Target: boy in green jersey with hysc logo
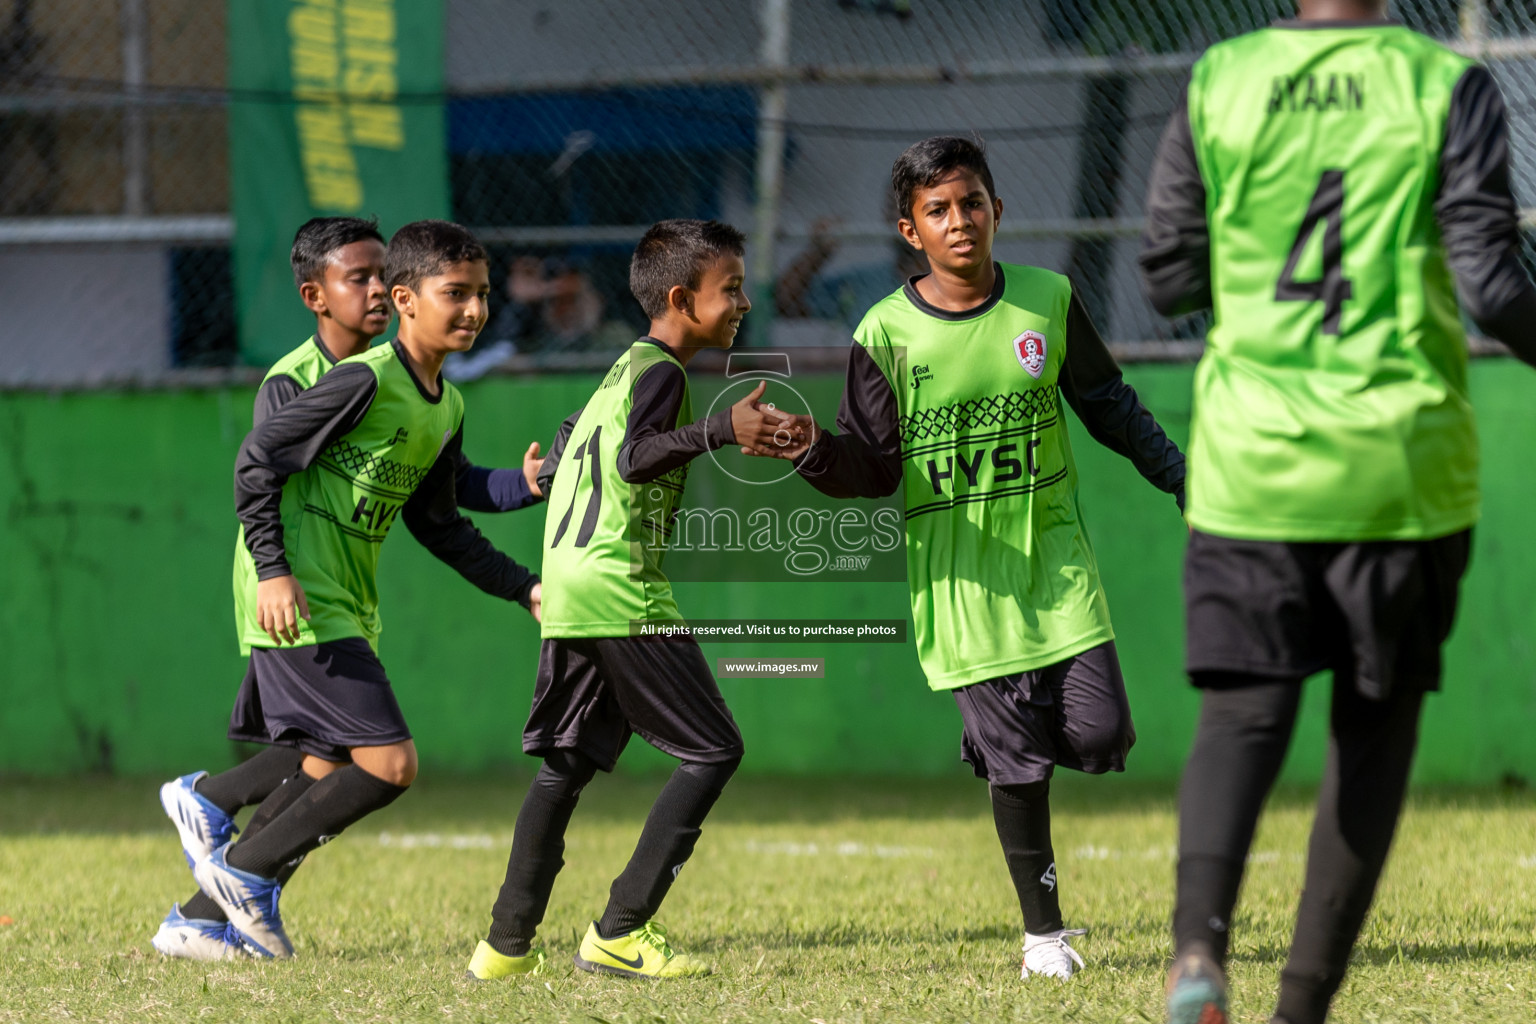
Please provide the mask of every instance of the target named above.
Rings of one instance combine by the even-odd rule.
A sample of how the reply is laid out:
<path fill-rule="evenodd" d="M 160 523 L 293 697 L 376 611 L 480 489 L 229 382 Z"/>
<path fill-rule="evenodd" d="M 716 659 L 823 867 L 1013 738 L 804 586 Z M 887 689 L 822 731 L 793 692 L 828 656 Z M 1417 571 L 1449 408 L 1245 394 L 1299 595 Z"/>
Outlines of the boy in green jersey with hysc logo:
<path fill-rule="evenodd" d="M 375 648 L 380 630 L 376 573 L 379 550 L 392 525 L 400 519 L 424 546 L 486 592 L 522 604 L 538 616 L 538 578 L 490 545 L 456 507 L 454 477 L 462 445 L 463 399 L 439 374 L 446 354 L 469 349 L 486 318 L 489 288 L 486 252 L 465 229 L 442 221 L 421 221 L 401 227 L 387 251 L 386 280 L 401 323 L 397 340 L 342 362 L 263 421 L 243 442 L 235 466 L 235 497 L 251 562 L 237 597 L 239 637 L 251 660 L 231 715 L 230 739 L 298 747 L 305 755 L 301 771 L 265 798 L 239 841 L 220 846 L 193 866 L 198 884 L 225 914 L 247 949 L 258 955 L 283 958 L 293 953 L 279 914 L 279 870 L 368 814 L 403 794 L 417 773 L 414 743 Z"/>
<path fill-rule="evenodd" d="M 349 217 L 324 217 L 308 220 L 296 233 L 289 258 L 299 296 L 316 318 L 316 334 L 278 361 L 266 374 L 255 398 L 253 420 L 256 427 L 343 359 L 364 353 L 388 327 L 393 313 L 384 281 L 386 248 L 375 221 Z M 214 776 L 202 771 L 185 774 L 161 787 L 162 805 L 178 831 L 189 867 L 234 836 L 234 814 L 243 807 L 257 805 L 287 780 L 299 778 L 299 788 L 311 780 L 300 778 L 304 752 L 289 746 L 270 746 L 240 764 Z M 244 955 L 242 944 L 215 903 L 199 890 L 182 904 L 174 905 L 151 941 L 157 950 L 168 956 L 196 959 L 222 959 Z M 469 511 L 494 512 L 520 509 L 540 499 L 535 479 L 539 461 L 537 443 L 530 447 L 521 469 L 491 469 L 473 465 L 460 455 L 455 475 L 459 506 Z M 250 561 L 242 527 L 237 538 L 234 579 L 237 589 L 243 586 Z M 275 877 L 284 885 L 297 866 L 298 860 L 282 866 Z"/>
<path fill-rule="evenodd" d="M 680 616 L 661 564 L 692 458 L 734 443 L 753 449 L 797 442 L 786 417 L 758 404 L 764 384 L 738 403 L 695 423 L 684 366 L 701 350 L 729 348 L 750 305 L 744 290 L 743 235 L 715 221 L 667 220 L 650 227 L 632 255 L 630 288 L 651 321 L 649 331 L 615 363 L 586 407 L 563 425 L 541 475 L 553 474 L 545 535 L 543 641 L 534 698 L 523 736 L 524 752 L 543 759 L 516 821 L 512 850 L 487 937 L 477 945 L 467 971 L 479 980 L 531 973 L 543 964 L 543 953 L 531 945 L 563 861 L 564 834 L 583 788 L 598 770 L 611 771 L 632 733 L 682 762 L 661 791 L 602 916 L 588 927 L 574 960 L 580 969 L 632 976 L 667 977 L 708 973 L 711 968 L 673 949 L 653 917 L 700 836 L 701 824 L 742 758 L 742 739 L 698 644 L 688 635 L 654 634 L 655 626 L 680 627 Z"/>
<path fill-rule="evenodd" d="M 817 489 L 836 498 L 879 497 L 901 492 L 905 504 L 908 574 L 919 659 L 932 689 L 952 692 L 963 719 L 962 756 L 989 785 L 996 826 L 1026 928 L 1021 973 L 1068 978 L 1082 962 L 1062 917 L 1049 814 L 1049 781 L 1056 765 L 1091 773 L 1123 770 L 1134 732 L 1103 590 L 1077 497 L 1077 474 L 1059 400 L 1063 396 L 1096 440 L 1124 456 L 1155 486 L 1182 501 L 1183 458 L 1123 378 L 1066 277 L 1040 268 L 993 262 L 992 243 L 1002 209 L 983 150 L 968 138 L 932 137 L 900 155 L 891 172 L 902 236 L 932 267 L 869 310 L 855 331 L 836 434 L 797 421 L 816 436 L 795 467 Z"/>
<path fill-rule="evenodd" d="M 1184 566 L 1188 672 L 1202 692 L 1201 715 L 1181 785 L 1174 966 L 1168 982 L 1168 1014 L 1174 1024 L 1221 1024 L 1228 1019 L 1224 972 L 1232 915 L 1259 812 L 1285 757 L 1306 676 L 1332 670 L 1330 740 L 1289 959 L 1282 973 L 1274 1024 L 1321 1024 L 1341 983 L 1389 850 L 1410 774 L 1424 694 L 1440 687 L 1442 645 L 1450 634 L 1479 507 L 1477 434 L 1467 384 L 1467 349 L 1456 294 L 1478 326 L 1536 364 L 1536 293 L 1523 267 L 1503 102 L 1488 70 L 1387 18 L 1380 0 L 1312 0 L 1300 4 L 1300 18 L 1215 45 L 1194 65 L 1184 101 L 1170 118 L 1153 167 L 1141 264 L 1148 296 L 1167 315 L 1213 306 L 1214 317 L 1194 383 L 1188 517 L 1193 530 Z"/>

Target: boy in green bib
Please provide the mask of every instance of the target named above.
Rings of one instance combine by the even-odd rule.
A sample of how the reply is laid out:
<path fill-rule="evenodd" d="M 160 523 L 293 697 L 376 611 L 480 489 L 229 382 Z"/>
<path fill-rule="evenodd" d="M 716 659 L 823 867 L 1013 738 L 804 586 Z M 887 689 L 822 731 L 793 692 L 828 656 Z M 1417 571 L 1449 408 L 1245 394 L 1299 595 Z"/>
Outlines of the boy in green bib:
<path fill-rule="evenodd" d="M 714 221 L 670 220 L 651 226 L 633 253 L 630 288 L 651 321 L 649 329 L 613 366 L 585 408 L 562 425 L 540 478 L 553 475 L 545 533 L 543 642 L 532 709 L 522 737 L 524 752 L 544 759 L 518 815 L 504 883 L 492 909 L 492 924 L 470 959 L 468 974 L 482 980 L 534 973 L 545 958 L 532 944 L 563 862 L 564 834 L 582 791 L 598 770 L 611 771 L 633 733 L 682 762 L 657 797 L 627 867 L 613 883 L 606 911 L 587 928 L 574 961 L 582 970 L 651 978 L 706 974 L 711 967 L 673 949 L 653 916 L 695 847 L 705 817 L 742 759 L 742 739 L 699 646 L 690 636 L 641 635 L 646 623 L 678 627 L 680 616 L 661 564 L 692 458 L 734 443 L 756 449 L 775 445 L 789 418 L 757 404 L 764 387 L 704 420 L 695 421 L 684 367 L 703 348 L 729 348 L 750 305 L 744 290 L 744 237 L 730 226 Z"/>
<path fill-rule="evenodd" d="M 296 231 L 289 258 L 299 296 L 316 318 L 315 334 L 271 367 L 258 389 L 252 414 L 256 428 L 340 361 L 365 352 L 388 327 L 393 313 L 385 280 L 386 246 L 375 221 L 349 217 L 325 217 L 309 220 Z M 223 773 L 190 772 L 160 787 L 161 804 L 178 831 L 189 867 L 235 834 L 234 816 L 242 807 L 259 805 L 281 785 L 300 776 L 304 753 L 295 747 L 273 745 Z M 243 956 L 244 947 L 216 903 L 200 891 L 171 909 L 151 941 L 156 949 L 169 957 L 209 960 Z M 460 507 L 469 511 L 494 512 L 520 509 L 540 499 L 534 478 L 540 461 L 536 442 L 530 447 L 521 469 L 490 469 L 473 465 L 461 455 L 456 472 L 456 492 Z M 242 528 L 237 539 L 234 580 L 237 591 L 243 587 L 250 560 Z M 278 881 L 284 885 L 298 864 L 297 860 L 279 868 Z"/>
<path fill-rule="evenodd" d="M 1134 733 L 1106 601 L 1078 500 L 1077 475 L 1060 399 L 1064 397 L 1096 440 L 1129 459 L 1150 483 L 1182 501 L 1183 458 L 1123 378 L 1066 277 L 1041 268 L 993 262 L 992 241 L 1002 210 L 983 151 L 969 139 L 937 136 L 915 144 L 898 158 L 891 173 L 903 237 L 932 267 L 869 310 L 855 331 L 836 435 L 797 420 L 817 437 L 795 464 L 800 476 L 829 496 L 851 498 L 902 494 L 905 506 L 907 567 L 919 659 L 932 690 L 952 692 L 964 724 L 961 756 L 989 786 L 998 837 L 1020 901 L 1025 933 L 1021 973 L 1067 978 L 1083 962 L 1068 940 L 1083 931 L 1064 927 L 1050 826 L 1049 781 L 1056 766 L 1092 773 L 1123 770 Z"/>
<path fill-rule="evenodd" d="M 1218 44 L 1203 54 L 1163 136 L 1150 182 L 1141 266 L 1152 304 L 1169 316 L 1213 305 L 1215 314 L 1195 380 L 1189 478 L 1190 540 L 1184 569 L 1188 672 L 1203 696 L 1199 724 L 1183 777 L 1169 1015 L 1174 1024 L 1222 1024 L 1228 1019 L 1224 972 L 1232 915 L 1259 812 L 1284 760 L 1306 676 L 1332 670 L 1330 738 L 1289 960 L 1283 971 L 1273 1024 L 1321 1024 L 1341 983 L 1388 853 L 1409 778 L 1424 695 L 1440 686 L 1442 645 L 1450 633 L 1479 507 L 1477 435 L 1467 387 L 1467 352 L 1456 292 L 1477 324 L 1536 363 L 1536 294 L 1521 264 L 1518 220 L 1509 184 L 1508 137 L 1502 100 L 1489 72 L 1447 48 L 1388 19 L 1380 0 L 1306 0 L 1298 18 Z"/>
<path fill-rule="evenodd" d="M 235 497 L 251 562 L 237 600 L 239 636 L 251 659 L 231 716 L 230 739 L 294 746 L 306 754 L 301 772 L 267 796 L 240 840 L 219 847 L 193 866 L 202 891 L 220 907 L 248 950 L 278 959 L 293 954 L 279 911 L 279 869 L 401 795 L 416 776 L 416 749 L 375 648 L 380 631 L 376 574 L 379 549 L 396 520 L 403 520 L 417 540 L 483 590 L 538 613 L 539 579 L 490 545 L 457 510 L 454 483 L 462 441 L 463 399 L 439 374 L 446 354 L 469 349 L 486 319 L 489 288 L 486 252 L 464 228 L 436 220 L 403 226 L 388 248 L 385 277 L 402 322 L 397 340 L 344 361 L 267 418 L 243 442 L 235 467 Z"/>

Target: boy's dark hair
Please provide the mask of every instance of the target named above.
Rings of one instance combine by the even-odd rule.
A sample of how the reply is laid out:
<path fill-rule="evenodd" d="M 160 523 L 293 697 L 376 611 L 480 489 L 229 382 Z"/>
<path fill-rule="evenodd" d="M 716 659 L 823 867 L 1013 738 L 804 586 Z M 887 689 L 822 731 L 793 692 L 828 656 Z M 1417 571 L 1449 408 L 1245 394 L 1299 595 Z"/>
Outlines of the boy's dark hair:
<path fill-rule="evenodd" d="M 742 232 L 731 226 L 714 220 L 670 219 L 658 222 L 649 228 L 636 247 L 630 265 L 630 289 L 647 316 L 654 320 L 664 316 L 668 307 L 667 295 L 675 285 L 697 290 L 706 266 L 725 255 L 744 256 L 746 238 Z"/>
<path fill-rule="evenodd" d="M 915 193 L 922 188 L 931 187 L 946 175 L 957 169 L 963 169 L 979 176 L 990 198 L 996 199 L 997 195 L 982 141 L 953 136 L 934 136 L 913 144 L 898 157 L 892 168 L 892 186 L 900 218 L 912 218 Z"/>
<path fill-rule="evenodd" d="M 334 252 L 339 249 L 355 242 L 371 239 L 384 243 L 376 218 L 363 219 L 352 217 L 317 217 L 306 221 L 295 234 L 290 259 L 296 285 L 321 280 Z"/>
<path fill-rule="evenodd" d="M 440 273 L 453 263 L 479 261 L 490 263 L 486 249 L 467 229 L 455 223 L 441 220 L 421 220 L 406 224 L 397 231 L 389 242 L 385 264 L 385 284 L 389 289 L 402 284 L 414 291 L 418 290 L 422 280 Z"/>

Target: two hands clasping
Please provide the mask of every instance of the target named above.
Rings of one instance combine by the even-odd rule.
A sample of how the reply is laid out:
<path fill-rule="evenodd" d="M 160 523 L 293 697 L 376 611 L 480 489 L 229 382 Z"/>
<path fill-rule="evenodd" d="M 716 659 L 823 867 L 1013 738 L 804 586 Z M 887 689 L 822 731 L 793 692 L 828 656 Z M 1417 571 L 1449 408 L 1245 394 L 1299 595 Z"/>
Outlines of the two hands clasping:
<path fill-rule="evenodd" d="M 743 454 L 793 460 L 803 454 L 819 437 L 820 429 L 811 416 L 786 413 L 761 400 L 766 390 L 766 381 L 761 381 L 752 392 L 731 406 L 731 420 L 735 438 Z"/>

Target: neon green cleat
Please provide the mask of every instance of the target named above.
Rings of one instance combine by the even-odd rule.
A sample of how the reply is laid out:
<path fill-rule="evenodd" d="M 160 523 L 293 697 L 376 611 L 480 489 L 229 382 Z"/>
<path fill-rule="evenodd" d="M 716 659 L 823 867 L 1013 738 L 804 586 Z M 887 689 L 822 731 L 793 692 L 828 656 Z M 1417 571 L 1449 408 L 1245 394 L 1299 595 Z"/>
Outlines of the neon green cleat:
<path fill-rule="evenodd" d="M 577 967 L 590 972 L 602 972 L 631 977 L 657 978 L 706 975 L 712 973 L 713 966 L 675 951 L 668 943 L 662 926 L 653 920 L 618 939 L 606 940 L 599 937 L 595 923 L 590 925 L 574 958 Z"/>
<path fill-rule="evenodd" d="M 499 953 L 482 939 L 477 945 L 467 969 L 468 976 L 475 980 L 493 980 L 516 975 L 530 975 L 542 973 L 545 963 L 545 955 L 541 949 L 534 949 L 524 956 L 509 956 Z"/>

